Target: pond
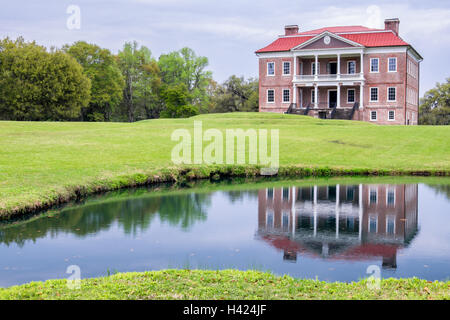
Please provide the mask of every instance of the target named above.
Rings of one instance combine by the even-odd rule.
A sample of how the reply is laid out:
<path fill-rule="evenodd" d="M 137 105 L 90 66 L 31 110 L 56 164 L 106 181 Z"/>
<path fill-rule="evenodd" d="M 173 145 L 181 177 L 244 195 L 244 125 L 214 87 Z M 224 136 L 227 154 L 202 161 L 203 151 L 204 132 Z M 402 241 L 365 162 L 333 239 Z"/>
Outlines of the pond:
<path fill-rule="evenodd" d="M 328 281 L 354 281 L 368 277 L 367 269 L 372 265 L 378 266 L 382 277 L 416 277 L 432 280 L 448 280 L 450 275 L 450 184 L 400 183 L 382 180 L 363 181 L 347 179 L 342 184 L 325 180 L 228 185 L 208 185 L 200 187 L 174 189 L 169 187 L 129 190 L 102 195 L 25 220 L 0 224 L 0 286 L 4 287 L 34 281 L 69 277 L 65 270 L 72 265 L 79 266 L 82 278 L 101 276 L 117 272 L 156 270 L 167 268 L 216 269 L 236 268 L 243 270 L 254 269 L 301 278 L 315 278 Z"/>

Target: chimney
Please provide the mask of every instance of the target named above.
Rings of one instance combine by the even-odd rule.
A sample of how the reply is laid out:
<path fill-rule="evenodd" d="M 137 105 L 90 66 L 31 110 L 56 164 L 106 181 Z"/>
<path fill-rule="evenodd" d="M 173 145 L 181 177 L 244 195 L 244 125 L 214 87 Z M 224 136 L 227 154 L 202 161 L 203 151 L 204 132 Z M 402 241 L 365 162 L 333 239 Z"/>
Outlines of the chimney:
<path fill-rule="evenodd" d="M 385 22 L 385 30 L 392 30 L 398 37 L 399 33 L 399 28 L 400 20 L 397 18 L 394 18 L 390 19 L 386 19 Z"/>
<path fill-rule="evenodd" d="M 293 35 L 298 33 L 299 29 L 298 25 L 286 25 L 285 28 L 285 36 Z"/>

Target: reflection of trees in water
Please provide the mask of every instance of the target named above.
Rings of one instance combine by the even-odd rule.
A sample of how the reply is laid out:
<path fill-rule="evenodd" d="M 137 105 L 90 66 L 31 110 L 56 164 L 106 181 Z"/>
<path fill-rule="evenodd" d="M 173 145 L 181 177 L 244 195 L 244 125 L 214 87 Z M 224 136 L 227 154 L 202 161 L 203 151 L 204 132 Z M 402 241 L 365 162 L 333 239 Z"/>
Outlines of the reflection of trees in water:
<path fill-rule="evenodd" d="M 257 199 L 258 197 L 258 190 L 242 191 L 238 190 L 234 190 L 232 191 L 228 191 L 224 193 L 227 196 L 231 203 L 235 203 L 239 201 L 241 201 L 246 197 L 250 198 L 251 199 Z"/>
<path fill-rule="evenodd" d="M 76 235 L 81 237 L 111 228 L 112 224 L 117 223 L 126 234 L 135 234 L 139 231 L 143 231 L 149 228 L 153 219 L 158 216 L 161 221 L 186 230 L 198 221 L 205 221 L 207 217 L 207 208 L 211 202 L 211 194 L 193 194 L 174 195 L 146 198 L 142 198 L 76 207 L 68 209 L 53 217 L 44 217 L 16 226 L 0 229 L 0 242 L 5 244 L 16 243 L 22 247 L 26 240 L 34 240 L 47 236 L 55 237 L 62 232 Z"/>
<path fill-rule="evenodd" d="M 437 194 L 442 194 L 446 195 L 449 200 L 450 198 L 450 184 L 441 185 L 427 185 L 431 188 L 435 190 Z"/>

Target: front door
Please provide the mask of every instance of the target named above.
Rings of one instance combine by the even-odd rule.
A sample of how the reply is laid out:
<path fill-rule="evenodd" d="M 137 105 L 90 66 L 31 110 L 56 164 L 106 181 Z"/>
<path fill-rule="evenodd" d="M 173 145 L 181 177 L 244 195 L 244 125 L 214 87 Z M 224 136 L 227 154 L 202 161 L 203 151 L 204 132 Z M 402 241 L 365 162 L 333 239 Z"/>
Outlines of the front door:
<path fill-rule="evenodd" d="M 331 91 L 328 91 L 328 104 L 329 108 L 334 108 L 337 104 L 337 91 L 333 90 L 329 90 Z"/>
<path fill-rule="evenodd" d="M 335 62 L 330 62 L 329 65 L 329 74 L 337 74 L 337 63 Z"/>

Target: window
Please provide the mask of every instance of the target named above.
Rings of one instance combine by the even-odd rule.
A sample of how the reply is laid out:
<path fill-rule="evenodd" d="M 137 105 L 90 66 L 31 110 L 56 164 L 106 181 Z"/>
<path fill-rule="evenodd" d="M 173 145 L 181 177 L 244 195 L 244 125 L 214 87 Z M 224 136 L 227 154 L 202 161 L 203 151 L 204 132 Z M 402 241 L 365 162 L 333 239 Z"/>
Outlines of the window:
<path fill-rule="evenodd" d="M 275 63 L 273 62 L 268 62 L 267 65 L 267 75 L 271 76 L 275 75 Z"/>
<path fill-rule="evenodd" d="M 396 72 L 397 70 L 397 58 L 395 57 L 391 57 L 393 58 L 388 58 L 388 72 Z"/>
<path fill-rule="evenodd" d="M 388 191 L 387 189 L 387 194 L 386 199 L 387 205 L 395 205 L 395 190 L 389 189 Z"/>
<path fill-rule="evenodd" d="M 388 114 L 388 120 L 390 121 L 394 121 L 395 119 L 395 112 L 394 110 L 390 110 Z"/>
<path fill-rule="evenodd" d="M 346 200 L 349 201 L 353 201 L 354 199 L 354 191 L 353 187 L 349 187 L 351 188 L 347 188 L 346 193 Z"/>
<path fill-rule="evenodd" d="M 315 103 L 315 91 L 313 88 L 311 91 L 311 103 Z"/>
<path fill-rule="evenodd" d="M 377 72 L 375 73 L 379 72 L 379 59 L 377 58 L 374 58 L 370 59 L 370 72 Z"/>
<path fill-rule="evenodd" d="M 289 198 L 289 188 L 283 188 L 282 195 L 284 200 L 288 200 Z"/>
<path fill-rule="evenodd" d="M 269 188 L 268 190 L 267 188 L 267 198 L 269 199 L 273 199 L 274 193 L 273 188 Z"/>
<path fill-rule="evenodd" d="M 283 102 L 290 102 L 290 90 L 288 89 L 284 89 L 283 92 Z"/>
<path fill-rule="evenodd" d="M 372 88 L 370 88 L 370 101 L 373 102 L 377 102 L 378 100 L 378 88 L 376 87 Z"/>
<path fill-rule="evenodd" d="M 283 211 L 282 218 L 282 226 L 284 231 L 288 231 L 289 225 L 289 212 L 285 211 Z"/>
<path fill-rule="evenodd" d="M 371 116 L 370 120 L 372 121 L 376 121 L 377 119 L 377 111 L 371 111 L 370 116 Z"/>
<path fill-rule="evenodd" d="M 269 209 L 266 213 L 266 226 L 269 227 L 273 227 L 274 223 L 274 214 L 273 210 L 271 210 Z"/>
<path fill-rule="evenodd" d="M 269 89 L 268 91 L 267 89 L 267 102 L 269 103 L 273 103 L 274 101 L 274 91 L 273 89 Z"/>
<path fill-rule="evenodd" d="M 370 189 L 369 196 L 369 202 L 370 204 L 377 203 L 377 190 L 375 189 Z"/>
<path fill-rule="evenodd" d="M 348 61 L 348 74 L 355 74 L 356 72 L 356 62 L 354 61 Z"/>
<path fill-rule="evenodd" d="M 389 87 L 388 90 L 388 101 L 396 101 L 396 88 L 394 87 Z"/>
<path fill-rule="evenodd" d="M 347 101 L 348 103 L 352 103 L 355 102 L 355 90 L 353 89 L 348 89 L 347 94 Z"/>
<path fill-rule="evenodd" d="M 395 233 L 395 217 L 393 216 L 388 216 L 386 220 L 386 233 L 390 235 L 396 234 Z"/>
<path fill-rule="evenodd" d="M 377 231 L 377 217 L 375 216 L 369 216 L 369 232 L 372 233 L 376 233 Z"/>
<path fill-rule="evenodd" d="M 316 66 L 315 62 L 312 62 L 312 68 L 311 66 L 312 74 L 313 75 L 315 75 L 316 71 Z M 318 72 L 317 72 L 319 75 L 320 71 L 320 63 L 318 63 Z"/>
<path fill-rule="evenodd" d="M 285 61 L 284 63 L 283 61 L 283 75 L 290 75 L 290 63 L 289 61 Z"/>

